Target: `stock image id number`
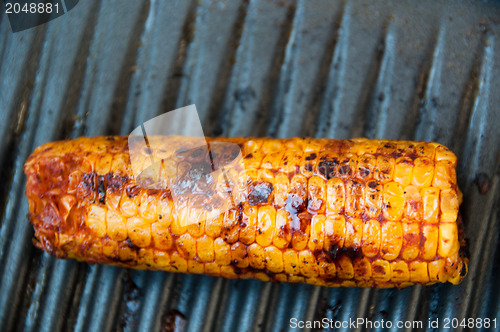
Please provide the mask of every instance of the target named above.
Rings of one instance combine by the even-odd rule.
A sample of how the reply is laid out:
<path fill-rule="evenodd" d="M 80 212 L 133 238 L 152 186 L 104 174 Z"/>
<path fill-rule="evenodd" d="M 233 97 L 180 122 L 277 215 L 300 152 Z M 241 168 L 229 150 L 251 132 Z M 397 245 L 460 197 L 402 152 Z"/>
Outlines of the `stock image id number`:
<path fill-rule="evenodd" d="M 488 329 L 490 328 L 497 329 L 497 318 L 492 319 L 488 318 L 464 318 L 460 320 L 456 318 L 443 318 L 443 328 L 447 328 L 447 329 L 451 328 L 455 329 L 460 327 L 465 328 L 484 328 Z"/>
<path fill-rule="evenodd" d="M 59 13 L 59 4 L 57 3 L 53 4 L 49 2 L 46 3 L 42 2 L 16 3 L 18 2 L 6 2 L 5 5 L 7 14 L 17 14 L 21 13 L 42 14 L 46 13 L 48 14 L 55 13 Z"/>

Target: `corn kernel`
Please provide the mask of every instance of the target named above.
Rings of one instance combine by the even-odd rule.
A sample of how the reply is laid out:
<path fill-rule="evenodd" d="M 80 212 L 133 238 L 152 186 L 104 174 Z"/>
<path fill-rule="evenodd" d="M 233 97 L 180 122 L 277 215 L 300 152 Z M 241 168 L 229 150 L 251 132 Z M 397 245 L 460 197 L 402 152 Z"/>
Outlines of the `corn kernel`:
<path fill-rule="evenodd" d="M 362 244 L 361 246 L 363 254 L 367 257 L 372 257 L 376 256 L 379 252 L 380 247 L 381 243 L 381 231 L 379 222 L 375 220 L 370 220 L 365 223 L 363 231 Z"/>
<path fill-rule="evenodd" d="M 127 219 L 127 230 L 128 236 L 131 242 L 138 247 L 146 247 L 150 245 L 151 241 L 151 232 L 150 225 L 141 218 L 137 217 L 132 217 Z"/>
<path fill-rule="evenodd" d="M 270 272 L 274 273 L 278 273 L 282 272 L 284 267 L 283 260 L 283 255 L 281 250 L 273 246 L 269 246 L 264 248 L 265 262 L 266 260 L 266 267 Z"/>
<path fill-rule="evenodd" d="M 333 178 L 327 181 L 327 213 L 340 213 L 342 208 L 344 208 L 345 202 L 345 186 L 343 181 L 337 178 Z"/>
<path fill-rule="evenodd" d="M 93 231 L 99 237 L 104 237 L 106 234 L 106 209 L 96 205 L 90 205 L 87 217 L 85 221 L 87 227 Z"/>
<path fill-rule="evenodd" d="M 403 228 L 400 222 L 392 222 L 388 221 L 383 223 L 381 229 L 381 245 L 380 250 L 382 258 L 386 260 L 393 260 L 398 257 L 402 247 L 403 241 Z"/>
<path fill-rule="evenodd" d="M 273 207 L 269 205 L 265 205 L 260 207 L 258 211 L 258 216 L 256 234 L 255 238 L 257 243 L 263 247 L 269 246 L 272 242 L 276 225 L 276 211 Z"/>
<path fill-rule="evenodd" d="M 201 262 L 211 262 L 215 259 L 214 244 L 214 240 L 210 237 L 206 235 L 202 236 L 196 240 L 197 242 L 197 253 L 199 258 Z"/>

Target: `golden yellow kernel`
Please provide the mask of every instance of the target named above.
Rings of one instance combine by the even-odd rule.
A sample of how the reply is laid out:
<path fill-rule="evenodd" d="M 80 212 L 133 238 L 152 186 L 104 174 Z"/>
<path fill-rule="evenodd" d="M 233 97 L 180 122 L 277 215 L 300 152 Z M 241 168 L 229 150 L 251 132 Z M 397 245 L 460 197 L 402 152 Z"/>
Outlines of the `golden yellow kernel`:
<path fill-rule="evenodd" d="M 238 214 L 236 210 L 232 209 L 225 212 L 224 215 L 223 226 L 221 235 L 225 240 L 225 241 L 229 243 L 233 243 L 237 241 L 239 237 L 239 231 L 238 218 Z"/>
<path fill-rule="evenodd" d="M 252 243 L 248 248 L 248 254 L 249 262 L 250 266 L 256 269 L 264 269 L 265 267 L 265 257 L 264 250 L 259 244 L 255 243 Z"/>
<path fill-rule="evenodd" d="M 126 226 L 125 219 L 121 214 L 112 209 L 108 209 L 106 215 L 106 221 L 107 227 L 106 231 L 108 236 L 112 239 L 119 241 L 124 241 L 127 237 L 127 230 Z"/>
<path fill-rule="evenodd" d="M 318 264 L 318 269 L 320 277 L 323 278 L 331 278 L 335 277 L 337 273 L 336 271 L 336 267 L 334 262 L 329 262 L 325 260 L 321 260 L 319 266 Z"/>
<path fill-rule="evenodd" d="M 203 235 L 197 239 L 197 251 L 198 257 L 201 262 L 211 262 L 215 259 L 214 244 L 214 239 L 206 235 Z"/>
<path fill-rule="evenodd" d="M 260 206 L 258 212 L 258 216 L 256 232 L 256 242 L 263 247 L 269 246 L 272 242 L 276 225 L 276 210 L 270 205 Z"/>
<path fill-rule="evenodd" d="M 247 252 L 247 246 L 240 242 L 236 242 L 231 245 L 231 260 L 233 264 L 240 268 L 244 268 L 248 267 L 249 263 Z"/>
<path fill-rule="evenodd" d="M 205 263 L 204 269 L 205 267 L 205 274 L 213 276 L 220 276 L 220 271 L 221 269 L 219 265 L 215 262 L 208 262 L 210 263 Z"/>
<path fill-rule="evenodd" d="M 428 263 L 428 269 L 429 277 L 430 281 L 433 281 L 446 282 L 447 280 L 445 268 L 445 260 L 443 259 L 438 259 Z"/>
<path fill-rule="evenodd" d="M 434 174 L 434 162 L 430 159 L 426 157 L 423 157 L 415 159 L 414 164 L 412 184 L 420 188 L 424 187 L 428 187 L 431 185 Z"/>
<path fill-rule="evenodd" d="M 140 195 L 140 200 L 139 215 L 146 221 L 151 223 L 152 222 L 157 219 L 157 195 L 149 195 L 147 191 L 148 190 L 143 190 L 141 194 Z"/>
<path fill-rule="evenodd" d="M 157 266 L 162 267 L 166 267 L 170 265 L 170 257 L 168 253 L 164 251 L 156 250 L 154 252 L 154 261 Z"/>
<path fill-rule="evenodd" d="M 418 283 L 425 283 L 429 282 L 429 277 L 428 273 L 427 262 L 415 261 L 414 261 L 409 264 L 410 280 L 411 282 Z"/>
<path fill-rule="evenodd" d="M 152 236 L 153 240 L 154 246 L 156 249 L 167 250 L 171 248 L 173 244 L 173 239 L 168 229 L 161 224 L 157 222 L 156 222 L 152 224 L 151 225 Z"/>
<path fill-rule="evenodd" d="M 440 206 L 439 201 L 440 190 L 438 188 L 430 187 L 426 187 L 421 190 L 422 203 L 423 207 L 423 222 L 428 223 L 438 223 L 438 218 Z"/>
<path fill-rule="evenodd" d="M 106 209 L 101 207 L 97 205 L 90 205 L 85 223 L 87 227 L 91 230 L 99 237 L 104 237 L 106 234 Z"/>
<path fill-rule="evenodd" d="M 287 275 L 283 273 L 279 273 L 274 276 L 274 277 L 276 281 L 281 282 L 287 282 Z"/>
<path fill-rule="evenodd" d="M 384 185 L 383 198 L 384 205 L 383 212 L 385 219 L 396 221 L 400 219 L 403 213 L 404 203 L 404 190 L 400 185 L 395 182 L 390 182 Z"/>
<path fill-rule="evenodd" d="M 396 160 L 396 162 L 394 172 L 394 181 L 398 183 L 402 186 L 405 187 L 409 185 L 412 181 L 413 175 L 412 176 L 413 167 L 413 163 L 411 159 L 407 157 L 401 157 Z"/>
<path fill-rule="evenodd" d="M 136 217 L 132 217 L 127 219 L 127 224 L 126 222 L 128 237 L 133 244 L 138 247 L 146 247 L 150 245 L 151 241 L 151 229 L 149 223 L 145 222 L 142 218 Z"/>
<path fill-rule="evenodd" d="M 300 272 L 299 264 L 298 259 L 298 255 L 296 251 L 292 249 L 286 249 L 284 252 L 283 256 L 284 264 L 284 272 L 290 275 L 298 275 Z"/>
<path fill-rule="evenodd" d="M 455 190 L 450 189 L 441 190 L 441 202 L 440 200 L 441 215 L 440 219 L 441 223 L 455 223 L 457 219 L 459 207 L 459 202 L 457 194 Z"/>
<path fill-rule="evenodd" d="M 322 250 L 324 245 L 324 240 L 325 234 L 324 230 L 325 224 L 325 215 L 313 215 L 311 222 L 311 235 L 309 239 L 308 246 L 311 251 Z"/>
<path fill-rule="evenodd" d="M 456 178 L 455 167 L 448 161 L 438 161 L 435 165 L 434 177 L 432 184 L 433 186 L 442 189 L 446 189 L 451 188 L 452 184 L 456 183 Z"/>
<path fill-rule="evenodd" d="M 243 212 L 242 218 L 242 222 L 243 226 L 240 227 L 240 231 L 239 238 L 241 242 L 248 245 L 254 242 L 255 240 L 257 222 L 258 212 L 258 207 L 254 206 L 245 206 Z"/>
<path fill-rule="evenodd" d="M 149 248 L 141 248 L 138 250 L 137 261 L 137 268 L 146 269 L 150 269 L 154 264 L 154 253 L 153 249 Z"/>
<path fill-rule="evenodd" d="M 188 260 L 187 263 L 187 271 L 188 273 L 199 274 L 203 274 L 204 272 L 204 264 L 202 263 L 200 263 L 195 260 Z"/>
<path fill-rule="evenodd" d="M 176 241 L 176 246 L 178 250 L 179 253 L 184 257 L 188 259 L 193 259 L 197 256 L 196 247 L 196 238 L 192 237 L 190 234 L 186 233 L 178 237 Z"/>
<path fill-rule="evenodd" d="M 187 271 L 187 261 L 184 257 L 180 256 L 178 252 L 174 251 L 171 255 L 170 260 L 170 266 L 172 267 L 172 271 L 182 273 L 186 273 Z"/>
<path fill-rule="evenodd" d="M 133 197 L 129 197 L 126 192 L 128 190 L 124 190 L 122 196 L 120 200 L 120 206 L 121 214 L 125 217 L 127 218 L 132 217 L 137 215 L 138 211 L 139 197 L 137 196 Z"/>
<path fill-rule="evenodd" d="M 373 175 L 375 168 L 376 162 L 376 158 L 371 154 L 360 154 L 365 152 L 360 152 L 362 153 L 355 153 L 360 156 L 358 160 L 356 175 L 355 176 L 359 179 L 363 179 L 367 180 L 373 177 Z"/>
<path fill-rule="evenodd" d="M 459 248 L 457 224 L 455 223 L 440 223 L 439 226 L 439 236 L 438 255 L 442 257 L 449 257 L 453 256 L 458 253 Z"/>
<path fill-rule="evenodd" d="M 172 200 L 167 198 L 166 195 L 161 195 L 160 199 L 158 199 L 158 205 L 157 209 L 158 213 L 158 222 L 164 226 L 166 227 L 170 226 L 171 222 L 173 218 L 172 216 L 173 214 L 173 202 Z"/>
<path fill-rule="evenodd" d="M 207 217 L 205 225 L 205 233 L 209 236 L 213 238 L 216 238 L 220 236 L 222 232 L 223 222 L 224 218 L 224 214 L 220 214 L 219 216 L 215 217 Z"/>
<path fill-rule="evenodd" d="M 431 260 L 435 258 L 437 251 L 439 235 L 439 230 L 437 225 L 433 225 L 424 224 L 422 227 L 422 232 L 425 239 L 424 246 L 422 252 L 422 258 L 426 260 Z"/>
<path fill-rule="evenodd" d="M 231 258 L 230 245 L 226 243 L 223 239 L 219 237 L 219 238 L 215 239 L 214 243 L 215 263 L 222 266 L 223 265 L 229 265 L 230 263 Z"/>
<path fill-rule="evenodd" d="M 273 246 L 269 246 L 264 248 L 265 262 L 266 260 L 266 267 L 270 272 L 274 273 L 278 273 L 282 272 L 284 268 L 283 255 L 281 250 Z"/>

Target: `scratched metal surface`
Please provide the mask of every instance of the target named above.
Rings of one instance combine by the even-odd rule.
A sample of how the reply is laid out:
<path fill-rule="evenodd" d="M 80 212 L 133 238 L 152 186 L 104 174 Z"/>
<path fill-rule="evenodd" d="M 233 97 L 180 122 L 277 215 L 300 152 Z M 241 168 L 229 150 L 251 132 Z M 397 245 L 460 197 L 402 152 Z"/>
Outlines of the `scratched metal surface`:
<path fill-rule="evenodd" d="M 499 230 L 500 92 L 500 3 L 475 1 L 376 1 L 229 1 L 81 1 L 72 11 L 50 23 L 13 35 L 5 15 L 0 16 L 0 217 L 0 325 L 2 331 L 161 331 L 176 311 L 183 313 L 187 331 L 287 331 L 292 316 L 302 320 L 329 318 L 343 321 L 363 316 L 372 320 L 418 320 L 471 317 L 500 318 L 499 284 L 500 270 Z M 137 271 L 53 259 L 31 245 L 32 229 L 26 220 L 27 202 L 23 195 L 25 179 L 21 166 L 34 147 L 51 140 L 84 135 L 128 134 L 134 127 L 156 115 L 192 103 L 196 103 L 206 135 L 264 135 L 282 137 L 306 135 L 339 138 L 360 136 L 438 141 L 450 147 L 459 156 L 459 184 L 464 193 L 463 214 L 470 245 L 470 274 L 460 286 L 442 285 L 394 290 L 351 289 L 329 289 L 309 286 L 226 280 L 208 277 Z M 484 192 L 480 193 L 475 180 L 479 175 Z"/>

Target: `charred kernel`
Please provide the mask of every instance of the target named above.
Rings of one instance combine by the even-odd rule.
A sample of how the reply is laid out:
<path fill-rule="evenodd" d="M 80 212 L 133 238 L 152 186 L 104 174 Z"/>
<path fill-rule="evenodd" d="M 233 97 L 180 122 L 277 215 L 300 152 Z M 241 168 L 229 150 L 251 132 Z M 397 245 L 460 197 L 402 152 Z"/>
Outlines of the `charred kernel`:
<path fill-rule="evenodd" d="M 331 250 L 332 246 L 336 248 L 343 248 L 346 237 L 346 222 L 344 216 L 329 215 L 325 221 L 325 231 L 324 250 L 328 252 Z"/>
<path fill-rule="evenodd" d="M 336 262 L 337 272 L 338 277 L 342 279 L 352 279 L 354 276 L 354 268 L 351 259 L 348 258 L 348 257 L 341 255 Z"/>
<path fill-rule="evenodd" d="M 392 273 L 391 280 L 395 282 L 407 281 L 410 279 L 410 275 L 408 267 L 408 263 L 404 261 L 394 261 L 390 263 Z"/>
<path fill-rule="evenodd" d="M 372 269 L 370 261 L 366 258 L 358 258 L 353 261 L 354 277 L 357 280 L 370 280 L 372 276 Z"/>
<path fill-rule="evenodd" d="M 389 262 L 385 260 L 379 259 L 377 259 L 372 262 L 372 276 L 375 281 L 384 282 L 389 281 L 391 277 L 391 267 Z"/>
<path fill-rule="evenodd" d="M 421 239 L 420 234 L 420 224 L 403 222 L 403 248 L 400 255 L 402 259 L 409 262 L 415 259 L 419 255 L 420 251 L 420 243 Z"/>
<path fill-rule="evenodd" d="M 363 254 L 367 257 L 372 257 L 376 256 L 379 252 L 381 244 L 381 231 L 379 222 L 375 220 L 370 220 L 364 225 L 362 243 L 361 247 Z"/>
<path fill-rule="evenodd" d="M 299 256 L 298 258 L 299 262 L 299 266 L 301 274 L 306 277 L 315 277 L 319 275 L 319 272 L 314 255 L 308 250 L 304 250 L 299 252 Z"/>
<path fill-rule="evenodd" d="M 381 244 L 380 251 L 382 258 L 388 260 L 392 260 L 396 259 L 399 255 L 400 251 L 402 247 L 403 239 L 403 228 L 400 222 L 392 222 L 388 221 L 383 223 L 382 222 L 381 233 Z"/>

